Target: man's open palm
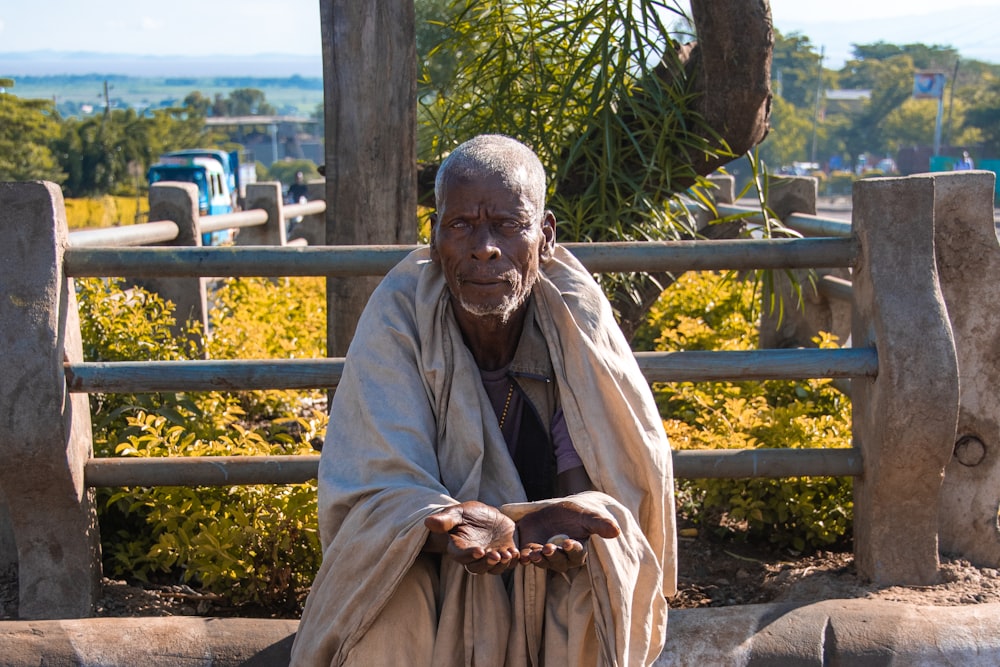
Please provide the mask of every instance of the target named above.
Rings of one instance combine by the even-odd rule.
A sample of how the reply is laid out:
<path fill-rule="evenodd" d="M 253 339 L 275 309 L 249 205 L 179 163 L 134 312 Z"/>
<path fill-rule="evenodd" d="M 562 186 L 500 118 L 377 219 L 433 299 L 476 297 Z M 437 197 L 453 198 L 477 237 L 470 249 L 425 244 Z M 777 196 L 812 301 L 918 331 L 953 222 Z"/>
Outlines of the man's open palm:
<path fill-rule="evenodd" d="M 530 564 L 561 572 L 580 566 L 585 562 L 586 552 L 583 544 L 593 535 L 608 539 L 617 537 L 620 533 L 619 525 L 610 517 L 585 508 L 571 500 L 564 500 L 544 507 L 523 517 L 517 524 L 520 550 L 520 564 Z"/>
<path fill-rule="evenodd" d="M 488 573 L 499 574 L 517 564 L 519 553 L 513 539 L 515 524 L 497 509 L 477 501 L 468 501 L 445 509 L 428 516 L 424 523 L 431 532 L 449 535 L 450 539 L 447 550 L 448 555 L 461 564 L 472 574 Z"/>

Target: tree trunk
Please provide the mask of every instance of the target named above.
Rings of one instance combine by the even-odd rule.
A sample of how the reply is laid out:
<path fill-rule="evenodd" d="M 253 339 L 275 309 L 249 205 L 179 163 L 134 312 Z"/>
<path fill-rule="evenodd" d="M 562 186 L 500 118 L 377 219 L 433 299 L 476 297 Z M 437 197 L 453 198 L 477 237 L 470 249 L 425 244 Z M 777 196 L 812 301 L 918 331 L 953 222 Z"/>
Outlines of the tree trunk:
<path fill-rule="evenodd" d="M 331 245 L 416 244 L 416 65 L 413 0 L 386 0 L 376 3 L 347 0 L 320 0 L 324 74 L 326 212 L 326 243 Z M 328 335 L 328 356 L 343 356 L 353 336 L 357 320 L 379 278 L 327 278 Z"/>
<path fill-rule="evenodd" d="M 687 75 L 693 82 L 695 91 L 699 93 L 692 111 L 702 116 L 737 157 L 763 141 L 769 129 L 769 118 L 772 96 L 770 82 L 774 37 L 768 0 L 691 0 L 691 10 L 699 41 L 681 53 Z M 689 156 L 697 174 L 707 175 L 734 158 L 699 155 Z"/>
<path fill-rule="evenodd" d="M 687 158 L 697 175 L 706 176 L 764 140 L 769 129 L 769 116 L 772 96 L 770 86 L 771 66 L 774 38 L 768 0 L 692 0 L 691 7 L 698 41 L 679 47 L 678 55 L 686 77 L 697 94 L 691 113 L 700 116 L 718 136 L 711 141 L 719 151 L 716 155 L 688 152 Z M 671 274 L 640 276 L 630 287 L 630 293 L 612 295 L 612 302 L 626 337 L 630 340 L 659 296 L 678 277 Z M 698 235 L 703 238 L 719 239 L 737 237 L 745 227 L 740 222 L 699 228 Z M 656 70 L 657 75 L 667 79 L 675 75 L 665 60 Z M 693 182 L 681 180 L 678 187 L 689 187 Z"/>

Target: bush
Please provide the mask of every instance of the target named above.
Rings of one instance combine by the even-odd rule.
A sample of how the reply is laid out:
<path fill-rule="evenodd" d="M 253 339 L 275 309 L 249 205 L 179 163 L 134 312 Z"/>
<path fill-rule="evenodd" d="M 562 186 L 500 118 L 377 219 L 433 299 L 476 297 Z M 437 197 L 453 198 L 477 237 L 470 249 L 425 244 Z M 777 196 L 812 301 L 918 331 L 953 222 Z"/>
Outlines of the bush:
<path fill-rule="evenodd" d="M 832 171 L 828 179 L 822 192 L 827 195 L 850 195 L 853 190 L 853 184 L 857 177 L 852 171 Z"/>
<path fill-rule="evenodd" d="M 259 485 L 199 488 L 168 486 L 117 490 L 107 498 L 106 508 L 119 510 L 125 518 L 141 518 L 143 531 L 120 529 L 104 540 L 106 564 L 116 576 L 131 576 L 147 582 L 157 573 L 166 573 L 226 597 L 235 604 L 251 603 L 297 611 L 322 559 L 316 524 L 316 489 L 314 484 L 276 486 Z M 248 430 L 235 423 L 228 426 L 231 433 L 210 441 L 198 440 L 185 426 L 171 423 L 165 416 L 142 413 L 128 418 L 127 436 L 115 447 L 118 456 L 217 456 L 288 454 L 314 454 L 307 439 L 270 443 L 261 432 Z"/>
<path fill-rule="evenodd" d="M 271 359 L 324 358 L 326 354 L 327 327 L 325 289 L 325 277 L 300 277 L 296 278 L 228 278 L 213 295 L 213 307 L 210 314 L 211 336 L 205 344 L 208 357 L 220 359 Z M 297 413 L 304 404 L 321 402 L 324 398 L 324 391 L 271 391 L 240 392 L 236 395 L 250 422 L 271 421 L 284 415 Z"/>
<path fill-rule="evenodd" d="M 682 449 L 721 449 L 850 447 L 851 402 L 825 380 L 730 383 L 716 382 L 658 384 L 653 387 L 672 447 Z M 800 551 L 843 543 L 852 526 L 851 478 L 815 478 L 728 480 L 679 480 L 678 493 L 696 514 L 689 518 L 719 532 L 768 541 Z M 641 337 L 660 350 L 755 349 L 757 340 L 756 324 L 746 316 L 753 311 L 754 291 L 751 284 L 713 273 L 686 273 L 665 294 L 651 312 Z M 823 348 L 836 346 L 831 337 L 825 334 L 817 341 Z"/>
<path fill-rule="evenodd" d="M 234 604 L 253 603 L 297 611 L 306 587 L 315 575 L 321 557 L 316 528 L 315 483 L 282 486 L 264 485 L 201 488 L 165 487 L 97 490 L 105 571 L 116 576 L 191 582 L 228 598 Z M 319 392 L 287 392 L 114 394 L 91 397 L 96 456 L 183 456 L 316 454 L 311 442 L 321 441 L 327 424 Z M 317 343 L 317 319 L 325 323 L 325 299 L 321 279 L 229 280 L 217 291 L 211 320 L 214 336 L 203 344 L 211 355 L 221 358 L 271 358 L 324 355 Z M 197 328 L 174 333 L 173 305 L 138 288 L 124 289 L 122 281 L 89 279 L 78 281 L 84 356 L 89 361 L 194 359 L 199 353 Z M 287 330 L 284 338 L 265 323 L 276 319 Z"/>
<path fill-rule="evenodd" d="M 104 195 L 99 197 L 89 198 L 65 198 L 65 206 L 68 229 L 73 230 L 87 228 L 100 228 L 146 222 L 148 215 L 148 198 L 137 199 L 137 197 Z"/>

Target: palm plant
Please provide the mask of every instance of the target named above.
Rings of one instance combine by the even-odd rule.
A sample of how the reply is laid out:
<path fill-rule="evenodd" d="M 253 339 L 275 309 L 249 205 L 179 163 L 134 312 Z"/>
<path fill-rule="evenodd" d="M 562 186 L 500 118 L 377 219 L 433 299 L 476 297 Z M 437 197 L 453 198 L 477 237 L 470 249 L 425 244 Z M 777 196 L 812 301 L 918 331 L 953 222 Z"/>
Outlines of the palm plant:
<path fill-rule="evenodd" d="M 737 155 L 703 112 L 704 78 L 692 67 L 691 46 L 680 45 L 676 29 L 691 22 L 674 1 L 656 0 L 609 2 L 602 0 L 456 0 L 445 41 L 427 56 L 425 63 L 444 53 L 454 62 L 453 76 L 421 99 L 421 158 L 437 163 L 453 146 L 476 133 L 495 132 L 515 136 L 535 149 L 552 177 L 549 202 L 560 223 L 560 239 L 574 241 L 634 241 L 694 238 L 699 232 L 684 198 L 710 205 L 704 176 Z M 672 276 L 606 276 L 605 286 L 628 334 Z"/>

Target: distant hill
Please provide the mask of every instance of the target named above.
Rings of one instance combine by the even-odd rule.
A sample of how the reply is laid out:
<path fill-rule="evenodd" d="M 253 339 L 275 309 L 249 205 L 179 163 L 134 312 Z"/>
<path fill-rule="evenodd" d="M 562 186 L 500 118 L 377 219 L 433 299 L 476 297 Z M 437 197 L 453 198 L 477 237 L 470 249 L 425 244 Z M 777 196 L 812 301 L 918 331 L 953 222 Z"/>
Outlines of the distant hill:
<path fill-rule="evenodd" d="M 307 78 L 322 78 L 322 59 L 320 55 L 312 56 L 272 53 L 243 56 L 220 55 L 212 56 L 155 56 L 85 52 L 73 52 L 40 50 L 28 52 L 0 52 L 0 77 L 48 76 L 81 74 L 116 75 L 142 77 L 194 77 L 198 78 L 224 76 L 263 77 L 290 77 L 296 75 Z"/>
<path fill-rule="evenodd" d="M 63 116 L 84 116 L 101 111 L 107 102 L 114 108 L 130 107 L 140 109 L 179 105 L 188 94 L 196 90 L 206 97 L 225 96 L 237 88 L 253 88 L 263 91 L 267 100 L 283 115 L 309 116 L 323 101 L 322 69 L 320 59 L 274 54 L 253 56 L 173 57 L 123 56 L 108 54 L 38 51 L 29 53 L 0 53 L 0 78 L 13 78 L 15 84 L 8 92 L 19 97 L 35 99 L 52 99 Z M 109 87 L 107 101 L 104 96 L 105 84 Z"/>

